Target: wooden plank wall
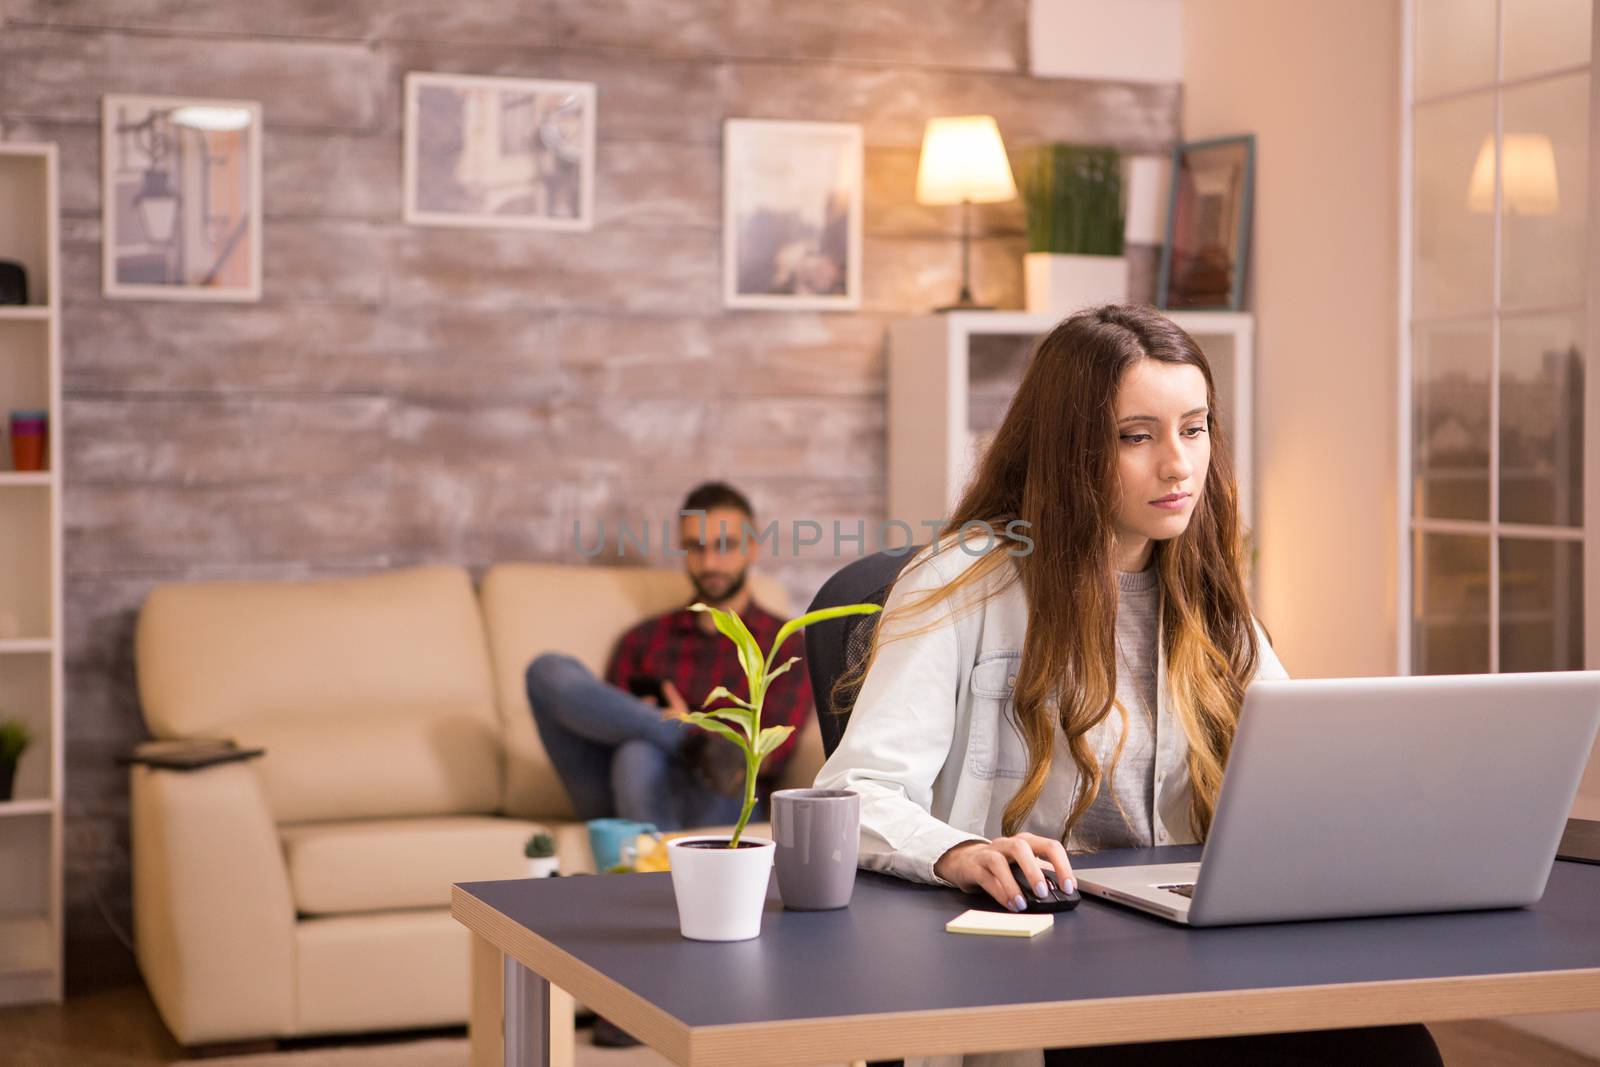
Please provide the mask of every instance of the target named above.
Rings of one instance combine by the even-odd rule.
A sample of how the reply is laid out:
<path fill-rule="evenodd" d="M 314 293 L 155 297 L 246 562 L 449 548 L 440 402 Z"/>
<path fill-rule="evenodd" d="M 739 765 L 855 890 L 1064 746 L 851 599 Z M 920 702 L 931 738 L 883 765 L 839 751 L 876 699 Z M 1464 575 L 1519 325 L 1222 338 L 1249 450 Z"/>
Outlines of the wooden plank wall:
<path fill-rule="evenodd" d="M 5 0 L 0 6 L 0 137 L 60 144 L 63 212 L 69 936 L 80 944 L 105 937 L 90 892 L 127 918 L 127 785 L 113 759 L 141 736 L 130 639 L 136 608 L 153 584 L 189 579 L 349 574 L 419 562 L 576 558 L 571 528 L 670 515 L 688 486 L 709 475 L 729 478 L 750 493 L 763 519 L 879 522 L 884 508 L 885 428 L 883 353 L 887 321 L 953 298 L 959 272 L 956 213 L 916 206 L 912 193 L 922 123 L 933 114 L 994 113 L 1012 150 L 1049 140 L 1114 143 L 1131 152 L 1166 152 L 1177 136 L 1180 87 L 1031 78 L 1027 70 L 1027 0 L 375 0 L 191 3 L 186 0 Z M 100 296 L 100 96 L 108 91 L 259 99 L 266 119 L 264 296 L 258 305 L 107 301 Z M 590 80 L 598 84 L 597 226 L 587 234 L 409 228 L 400 222 L 401 79 L 418 70 Z M 724 312 L 720 302 L 721 128 L 728 116 L 861 122 L 866 145 L 865 301 L 859 313 Z M 1021 209 L 1014 204 L 978 210 L 975 273 L 980 300 L 1020 305 Z M 774 566 L 801 605 L 837 564 L 823 546 Z M 1156 250 L 1135 247 L 1133 294 L 1149 298 Z"/>

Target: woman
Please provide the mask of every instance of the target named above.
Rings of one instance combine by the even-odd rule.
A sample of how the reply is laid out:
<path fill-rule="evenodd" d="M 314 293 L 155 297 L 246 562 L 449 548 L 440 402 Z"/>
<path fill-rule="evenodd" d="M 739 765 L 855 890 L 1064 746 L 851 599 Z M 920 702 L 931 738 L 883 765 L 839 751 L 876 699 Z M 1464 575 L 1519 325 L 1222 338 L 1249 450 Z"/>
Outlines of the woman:
<path fill-rule="evenodd" d="M 1048 864 L 1064 886 L 1073 880 L 1067 850 L 1203 842 L 1212 818 L 1245 689 L 1253 679 L 1288 676 L 1251 613 L 1243 579 L 1237 493 L 1207 360 L 1185 331 L 1150 308 L 1111 305 L 1074 314 L 1042 340 L 988 453 L 939 539 L 904 568 L 891 591 L 863 672 L 862 684 L 845 736 L 818 776 L 818 787 L 856 790 L 861 796 L 861 865 L 909 879 L 986 893 L 1016 911 L 1024 905 L 1011 862 L 1037 887 Z M 1348 1062 L 1439 1063 L 1431 1038 L 1419 1027 L 1140 1045 L 1135 1062 Z M 1047 1063 L 1131 1062 L 1124 1047 L 1045 1053 Z"/>

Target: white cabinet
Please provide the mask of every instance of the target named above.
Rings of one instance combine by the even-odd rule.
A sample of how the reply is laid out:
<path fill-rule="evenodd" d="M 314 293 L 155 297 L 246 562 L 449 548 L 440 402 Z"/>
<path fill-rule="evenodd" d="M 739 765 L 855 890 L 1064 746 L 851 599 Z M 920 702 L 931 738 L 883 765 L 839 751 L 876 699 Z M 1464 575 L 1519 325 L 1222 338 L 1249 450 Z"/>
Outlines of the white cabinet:
<path fill-rule="evenodd" d="M 1060 320 L 1054 316 L 1012 312 L 968 311 L 926 315 L 900 320 L 891 326 L 888 365 L 888 519 L 908 523 L 918 544 L 932 536 L 928 524 L 951 514 L 976 462 L 997 429 L 1037 342 Z M 1254 526 L 1252 413 L 1254 328 L 1253 315 L 1241 312 L 1173 312 L 1164 313 L 1191 334 L 1210 360 L 1222 422 L 1232 444 L 1240 497 L 1240 517 L 1247 531 Z"/>
<path fill-rule="evenodd" d="M 57 164 L 55 146 L 0 143 L 0 259 L 21 264 L 27 274 L 28 305 L 0 305 L 0 719 L 20 718 L 34 739 L 19 763 L 12 801 L 0 801 L 0 1005 L 61 1000 L 62 964 L 61 868 L 63 779 L 61 481 Z M 43 410 L 48 416 L 48 440 L 43 471 L 17 471 L 10 440 L 10 413 Z"/>

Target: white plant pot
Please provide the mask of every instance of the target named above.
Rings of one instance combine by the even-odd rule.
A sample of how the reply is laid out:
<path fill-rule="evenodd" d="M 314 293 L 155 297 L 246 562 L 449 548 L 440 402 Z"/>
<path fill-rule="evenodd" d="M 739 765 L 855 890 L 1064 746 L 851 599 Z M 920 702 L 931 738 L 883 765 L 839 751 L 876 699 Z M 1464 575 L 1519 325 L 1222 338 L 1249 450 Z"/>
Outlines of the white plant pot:
<path fill-rule="evenodd" d="M 668 842 L 668 858 L 683 937 L 703 941 L 735 941 L 753 939 L 759 935 L 776 848 L 772 840 L 744 837 L 739 849 L 686 847 L 696 842 L 727 842 L 726 835 L 674 839 Z"/>
<path fill-rule="evenodd" d="M 527 858 L 528 876 L 536 878 L 552 877 L 559 873 L 559 857 L 553 856 L 551 857 Z"/>
<path fill-rule="evenodd" d="M 1024 258 L 1025 304 L 1027 312 L 1063 316 L 1080 309 L 1107 303 L 1126 303 L 1128 292 L 1128 261 L 1124 256 L 1064 255 L 1045 253 L 1027 253 Z"/>

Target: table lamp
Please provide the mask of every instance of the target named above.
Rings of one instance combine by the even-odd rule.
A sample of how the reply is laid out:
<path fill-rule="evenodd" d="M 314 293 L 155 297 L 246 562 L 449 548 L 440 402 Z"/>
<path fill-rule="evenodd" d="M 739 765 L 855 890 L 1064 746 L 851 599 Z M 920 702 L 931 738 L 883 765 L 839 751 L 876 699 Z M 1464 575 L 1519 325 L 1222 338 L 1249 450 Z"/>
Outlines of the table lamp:
<path fill-rule="evenodd" d="M 1018 193 L 995 119 L 987 115 L 936 117 L 927 121 L 922 144 L 916 186 L 916 202 L 932 206 L 960 204 L 962 208 L 962 283 L 957 302 L 938 310 L 969 310 L 983 307 L 974 302 L 970 286 L 971 205 L 975 203 L 997 203 L 1015 199 Z"/>

